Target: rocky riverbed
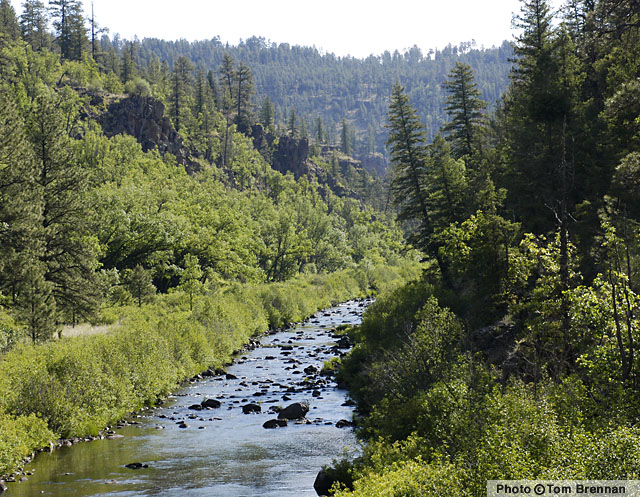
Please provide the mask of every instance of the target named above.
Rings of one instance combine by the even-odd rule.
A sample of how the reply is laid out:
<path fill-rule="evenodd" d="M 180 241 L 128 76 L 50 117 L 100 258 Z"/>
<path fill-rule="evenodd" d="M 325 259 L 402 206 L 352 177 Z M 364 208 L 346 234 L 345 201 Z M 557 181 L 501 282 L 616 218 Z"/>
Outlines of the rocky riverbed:
<path fill-rule="evenodd" d="M 345 448 L 355 451 L 355 439 L 351 429 L 352 408 L 345 391 L 338 388 L 332 375 L 322 370 L 324 362 L 345 353 L 350 347 L 349 339 L 335 329 L 343 325 L 358 324 L 369 300 L 349 302 L 318 313 L 299 325 L 287 330 L 272 333 L 257 341 L 224 372 L 206 371 L 168 399 L 164 405 L 136 416 L 112 430 L 108 439 L 59 448 L 48 454 L 42 454 L 27 466 L 21 482 L 9 483 L 6 495 L 20 497 L 41 495 L 86 497 L 111 495 L 121 497 L 146 496 L 185 496 L 189 497 L 222 496 L 314 496 L 314 479 L 322 466 L 343 455 Z"/>

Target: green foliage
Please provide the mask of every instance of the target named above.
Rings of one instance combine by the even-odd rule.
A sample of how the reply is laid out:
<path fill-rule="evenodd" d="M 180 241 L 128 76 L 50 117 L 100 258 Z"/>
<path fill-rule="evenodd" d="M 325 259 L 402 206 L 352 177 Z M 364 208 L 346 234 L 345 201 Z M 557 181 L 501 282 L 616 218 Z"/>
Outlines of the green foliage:
<path fill-rule="evenodd" d="M 129 96 L 150 97 L 152 92 L 149 83 L 145 80 L 141 78 L 137 78 L 128 81 L 125 85 L 125 91 Z"/>
<path fill-rule="evenodd" d="M 478 130 L 483 124 L 485 118 L 483 112 L 487 105 L 480 97 L 480 92 L 474 80 L 473 71 L 469 65 L 457 62 L 444 85 L 448 92 L 445 109 L 451 121 L 444 125 L 443 129 L 447 134 L 447 138 L 452 144 L 454 158 L 465 157 L 470 158 L 477 145 L 478 138 Z"/>
<path fill-rule="evenodd" d="M 222 367 L 249 338 L 262 332 L 269 326 L 281 326 L 287 322 L 305 317 L 330 304 L 365 294 L 370 289 L 358 286 L 354 269 L 330 275 L 304 275 L 286 283 L 266 285 L 233 285 L 194 299 L 192 313 L 188 311 L 184 293 L 158 297 L 157 304 L 120 309 L 120 325 L 108 334 L 65 339 L 36 346 L 20 345 L 7 352 L 0 362 L 0 410 L 18 417 L 16 423 L 9 415 L 0 414 L 0 437 L 10 437 L 0 452 L 0 467 L 5 473 L 11 470 L 25 454 L 25 446 L 30 451 L 48 443 L 54 436 L 49 430 L 66 437 L 95 434 L 106 425 L 114 423 L 130 412 L 152 404 L 175 388 L 178 382 L 194 375 L 209 367 Z M 415 264 L 396 268 L 394 276 L 402 282 L 404 274 L 415 272 Z M 195 260 L 186 265 L 194 272 Z"/>
<path fill-rule="evenodd" d="M 49 430 L 45 422 L 34 415 L 13 417 L 0 410 L 0 475 L 7 475 L 22 463 L 23 459 L 29 456 L 36 450 L 48 446 L 55 438 L 54 433 Z"/>
<path fill-rule="evenodd" d="M 452 497 L 456 496 L 468 497 L 474 494 L 468 489 L 466 472 L 452 464 L 444 462 L 440 464 L 424 465 L 419 461 L 412 461 L 408 460 L 385 468 L 384 472 L 378 473 L 371 472 L 367 473 L 360 479 L 355 482 L 353 492 L 345 491 L 339 491 L 333 494 L 337 497 L 375 497 L 379 496 L 398 497 Z"/>
<path fill-rule="evenodd" d="M 124 276 L 124 281 L 129 291 L 137 303 L 140 308 L 143 302 L 147 303 L 151 301 L 156 293 L 156 289 L 153 284 L 150 272 L 140 265 L 136 265 L 133 269 L 127 271 Z"/>

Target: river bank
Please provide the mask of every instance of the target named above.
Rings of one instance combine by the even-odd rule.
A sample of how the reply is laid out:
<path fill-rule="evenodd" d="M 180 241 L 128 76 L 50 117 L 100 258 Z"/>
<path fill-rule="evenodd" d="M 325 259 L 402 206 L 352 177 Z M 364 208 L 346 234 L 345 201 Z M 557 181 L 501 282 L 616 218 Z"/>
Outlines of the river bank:
<path fill-rule="evenodd" d="M 9 493 L 18 497 L 40 495 L 82 497 L 116 493 L 120 496 L 167 495 L 207 496 L 272 495 L 315 495 L 313 484 L 320 467 L 342 456 L 344 447 L 355 444 L 355 438 L 348 427 L 352 412 L 351 403 L 346 401 L 346 391 L 337 389 L 334 380 L 321 369 L 326 361 L 347 351 L 350 344 L 334 330 L 340 324 L 357 324 L 368 302 L 352 301 L 321 312 L 293 328 L 270 333 L 262 337 L 259 346 L 239 354 L 224 374 L 211 374 L 187 384 L 170 396 L 163 405 L 140 413 L 114 430 L 116 438 L 68 447 L 40 456 L 27 469 L 34 470 L 26 482 L 10 484 Z M 289 420 L 286 427 L 271 430 L 264 427 L 269 420 L 276 419 L 281 408 L 307 402 L 310 408 L 304 420 Z M 245 406 L 259 406 L 259 412 L 245 415 Z M 212 409 L 195 408 L 207 400 L 211 400 Z"/>
<path fill-rule="evenodd" d="M 153 405 L 173 391 L 180 382 L 210 368 L 221 368 L 242 345 L 268 328 L 299 320 L 332 303 L 364 295 L 374 288 L 379 290 L 399 284 L 415 274 L 420 266 L 408 261 L 402 266 L 343 271 L 329 275 L 303 276 L 282 284 L 233 286 L 218 294 L 198 298 L 191 313 L 185 299 L 179 294 L 166 295 L 154 305 L 132 309 L 122 319 L 122 326 L 110 334 L 68 339 L 36 346 L 23 345 L 6 354 L 0 363 L 0 447 L 0 474 L 10 474 L 33 452 L 59 438 L 98 436 L 103 427 L 114 425 L 130 413 Z"/>

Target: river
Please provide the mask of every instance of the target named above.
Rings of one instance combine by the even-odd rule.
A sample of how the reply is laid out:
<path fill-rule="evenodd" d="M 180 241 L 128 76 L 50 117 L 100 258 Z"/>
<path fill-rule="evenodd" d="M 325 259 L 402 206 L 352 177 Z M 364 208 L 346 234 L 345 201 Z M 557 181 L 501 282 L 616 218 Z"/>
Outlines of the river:
<path fill-rule="evenodd" d="M 351 301 L 318 313 L 290 330 L 262 337 L 259 347 L 242 355 L 227 370 L 227 374 L 203 379 L 180 389 L 161 406 L 129 419 L 133 422 L 114 431 L 120 438 L 81 443 L 38 455 L 25 469 L 31 473 L 25 482 L 11 483 L 5 495 L 9 497 L 34 497 L 40 495 L 58 497 L 123 496 L 215 497 L 316 496 L 313 484 L 320 467 L 342 456 L 346 448 L 357 452 L 356 442 L 352 429 L 335 427 L 338 420 L 351 420 L 353 409 L 348 404 L 345 391 L 337 389 L 334 381 L 303 370 L 312 366 L 320 369 L 325 361 L 336 355 L 336 340 L 331 330 L 340 324 L 359 324 L 366 302 Z M 267 411 L 272 406 L 285 406 L 306 400 L 311 407 L 306 417 L 312 424 L 299 424 L 289 420 L 289 426 L 273 429 L 263 429 L 263 423 L 278 416 Z M 194 411 L 188 407 L 205 399 L 218 399 L 222 405 L 216 409 Z M 248 403 L 259 403 L 263 409 L 260 414 L 243 414 L 242 406 Z M 149 467 L 129 470 L 126 464 L 140 463 Z M 321 382 L 315 388 L 309 389 L 309 383 Z"/>

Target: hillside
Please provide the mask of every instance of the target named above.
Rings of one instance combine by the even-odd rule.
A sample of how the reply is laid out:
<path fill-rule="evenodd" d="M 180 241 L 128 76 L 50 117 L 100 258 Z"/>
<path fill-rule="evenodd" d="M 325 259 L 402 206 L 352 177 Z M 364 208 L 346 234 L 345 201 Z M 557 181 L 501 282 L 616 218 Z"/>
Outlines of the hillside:
<path fill-rule="evenodd" d="M 112 53 L 121 58 L 128 50 L 153 84 L 155 68 L 165 62 L 172 69 L 180 56 L 185 57 L 205 73 L 218 71 L 226 54 L 230 54 L 233 59 L 249 67 L 254 77 L 256 94 L 253 100 L 255 111 L 259 112 L 266 96 L 273 104 L 276 123 L 286 126 L 293 108 L 300 120 L 304 119 L 306 128 L 313 138 L 318 135 L 318 117 L 321 121 L 329 143 L 340 144 L 341 123 L 344 118 L 351 127 L 352 146 L 355 156 L 362 160 L 376 153 L 388 156 L 385 144 L 388 134 L 385 127 L 391 85 L 398 82 L 403 85 L 418 109 L 430 137 L 434 136 L 446 120 L 444 105 L 446 93 L 442 86 L 456 62 L 468 63 L 473 69 L 483 98 L 493 106 L 500 98 L 507 86 L 513 52 L 509 43 L 505 42 L 499 47 L 479 48 L 470 43 L 447 47 L 424 54 L 416 47 L 403 53 L 395 52 L 361 59 L 324 54 L 314 48 L 271 43 L 263 38 L 252 37 L 235 46 L 221 43 L 218 39 L 189 43 L 184 40 L 176 41 L 150 39 L 134 42 L 104 37 L 101 45 L 104 53 Z"/>

